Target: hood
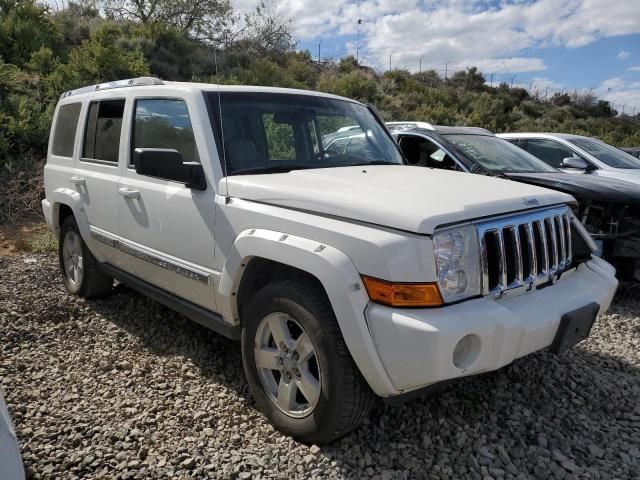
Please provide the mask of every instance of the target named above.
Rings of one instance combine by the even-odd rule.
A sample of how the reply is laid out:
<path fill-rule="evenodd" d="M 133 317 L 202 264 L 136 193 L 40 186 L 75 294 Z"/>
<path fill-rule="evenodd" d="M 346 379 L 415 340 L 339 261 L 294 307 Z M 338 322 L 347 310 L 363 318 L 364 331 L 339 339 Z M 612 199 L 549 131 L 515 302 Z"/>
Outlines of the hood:
<path fill-rule="evenodd" d="M 529 209 L 534 201 L 537 207 L 574 201 L 570 196 L 551 190 L 540 188 L 506 180 L 464 173 L 409 166 L 360 166 L 291 171 L 287 173 L 228 176 L 228 193 L 233 197 L 346 218 L 417 233 L 431 234 L 437 226 L 484 217 Z"/>
<path fill-rule="evenodd" d="M 603 202 L 611 202 L 623 204 L 640 204 L 640 187 L 636 184 L 611 178 L 586 174 L 558 173 L 506 173 L 508 177 L 517 181 L 549 188 L 573 195 L 578 200 L 587 200 Z"/>
<path fill-rule="evenodd" d="M 602 169 L 597 171 L 597 176 L 595 173 L 594 176 L 601 178 L 614 179 L 619 181 L 623 181 L 632 183 L 636 185 L 640 185 L 640 170 L 635 170 L 635 169 L 626 171 L 621 169 L 615 170 L 606 170 Z"/>

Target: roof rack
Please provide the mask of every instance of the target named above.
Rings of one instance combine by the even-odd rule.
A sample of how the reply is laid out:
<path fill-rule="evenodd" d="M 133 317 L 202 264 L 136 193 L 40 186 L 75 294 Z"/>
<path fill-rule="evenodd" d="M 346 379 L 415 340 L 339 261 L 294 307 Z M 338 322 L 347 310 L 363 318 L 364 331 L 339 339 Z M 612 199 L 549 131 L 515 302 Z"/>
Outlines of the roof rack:
<path fill-rule="evenodd" d="M 126 79 L 98 84 L 64 92 L 61 96 L 61 98 L 65 98 L 71 96 L 98 91 L 135 86 L 140 86 L 163 85 L 164 83 L 161 79 L 154 77 L 138 77 L 136 78 Z"/>
<path fill-rule="evenodd" d="M 406 121 L 404 122 L 398 121 L 396 122 L 386 122 L 386 125 L 390 127 L 396 127 L 400 129 L 419 128 L 428 130 L 435 131 L 435 127 L 431 124 L 426 122 L 414 121 Z"/>

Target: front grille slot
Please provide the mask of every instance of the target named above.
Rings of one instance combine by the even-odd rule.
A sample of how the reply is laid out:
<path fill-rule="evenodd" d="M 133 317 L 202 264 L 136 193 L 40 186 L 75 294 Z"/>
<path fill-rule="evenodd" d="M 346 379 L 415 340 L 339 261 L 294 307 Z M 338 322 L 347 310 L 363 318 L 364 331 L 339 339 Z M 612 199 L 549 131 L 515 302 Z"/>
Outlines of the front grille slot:
<path fill-rule="evenodd" d="M 483 275 L 483 294 L 499 293 L 505 290 L 545 282 L 555 275 L 567 269 L 571 263 L 571 212 L 566 206 L 496 220 L 477 224 L 481 247 Z"/>
<path fill-rule="evenodd" d="M 501 273 L 500 271 L 501 259 L 500 261 L 499 241 L 497 231 L 488 231 L 485 236 L 485 250 L 487 255 L 488 265 L 488 281 L 494 288 L 499 285 Z"/>

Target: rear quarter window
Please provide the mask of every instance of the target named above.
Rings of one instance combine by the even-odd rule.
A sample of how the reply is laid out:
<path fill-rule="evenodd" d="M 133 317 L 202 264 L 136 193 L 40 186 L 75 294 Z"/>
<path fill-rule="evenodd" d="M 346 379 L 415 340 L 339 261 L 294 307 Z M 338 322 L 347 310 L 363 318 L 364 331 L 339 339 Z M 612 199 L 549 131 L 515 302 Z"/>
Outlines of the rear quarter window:
<path fill-rule="evenodd" d="M 76 133 L 81 107 L 81 103 L 77 102 L 63 105 L 59 107 L 55 122 L 53 129 L 53 141 L 51 154 L 58 156 L 72 157 L 75 143 Z"/>

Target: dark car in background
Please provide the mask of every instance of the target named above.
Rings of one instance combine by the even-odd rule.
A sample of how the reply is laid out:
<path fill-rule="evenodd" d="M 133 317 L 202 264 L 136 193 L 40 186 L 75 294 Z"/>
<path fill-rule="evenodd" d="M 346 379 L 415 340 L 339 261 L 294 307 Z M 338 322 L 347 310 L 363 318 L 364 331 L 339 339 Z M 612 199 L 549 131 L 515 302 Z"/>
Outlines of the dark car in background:
<path fill-rule="evenodd" d="M 565 173 L 548 165 L 520 148 L 482 128 L 436 126 L 423 122 L 388 122 L 387 126 L 398 142 L 409 164 L 420 166 L 494 176 L 561 191 L 572 195 L 578 202 L 574 212 L 600 247 L 603 257 L 616 267 L 621 278 L 640 281 L 640 187 L 632 183 L 603 177 Z"/>

